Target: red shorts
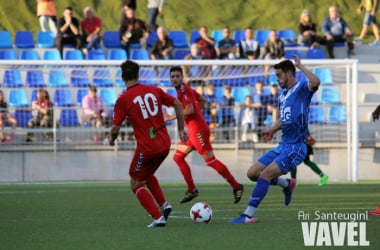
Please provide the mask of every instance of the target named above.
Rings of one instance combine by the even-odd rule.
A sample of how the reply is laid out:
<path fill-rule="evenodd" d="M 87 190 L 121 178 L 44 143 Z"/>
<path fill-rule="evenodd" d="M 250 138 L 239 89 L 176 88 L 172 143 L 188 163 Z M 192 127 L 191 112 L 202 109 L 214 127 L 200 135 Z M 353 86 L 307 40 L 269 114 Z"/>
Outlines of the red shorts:
<path fill-rule="evenodd" d="M 201 155 L 203 155 L 210 151 L 214 150 L 213 149 L 209 139 L 210 135 L 210 130 L 208 126 L 207 127 L 200 129 L 196 129 L 188 128 L 188 131 L 187 131 L 189 139 L 184 143 L 180 140 L 180 144 L 193 148 Z"/>
<path fill-rule="evenodd" d="M 132 179 L 139 181 L 143 181 L 147 179 L 154 174 L 159 167 L 166 158 L 170 152 L 170 148 L 166 148 L 168 149 L 163 150 L 151 152 L 143 152 L 137 149 L 136 150 L 130 165 L 129 174 Z"/>

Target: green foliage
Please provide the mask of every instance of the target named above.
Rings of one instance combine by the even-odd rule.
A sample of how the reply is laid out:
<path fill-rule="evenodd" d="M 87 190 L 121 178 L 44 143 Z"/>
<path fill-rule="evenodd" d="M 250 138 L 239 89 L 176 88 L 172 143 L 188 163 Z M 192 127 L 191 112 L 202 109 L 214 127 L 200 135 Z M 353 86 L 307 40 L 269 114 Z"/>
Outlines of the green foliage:
<path fill-rule="evenodd" d="M 0 231 L 2 249 L 12 250 L 69 249 L 174 249 L 284 249 L 304 249 L 300 222 L 297 217 L 299 211 L 314 213 L 314 211 L 348 213 L 364 212 L 375 208 L 379 201 L 378 190 L 379 182 L 374 183 L 348 184 L 330 184 L 319 188 L 316 183 L 298 185 L 295 191 L 292 203 L 286 208 L 283 203 L 283 195 L 280 188 L 272 186 L 255 215 L 257 223 L 249 225 L 231 225 L 227 222 L 237 216 L 245 209 L 247 201 L 254 184 L 248 183 L 241 203 L 234 205 L 231 189 L 227 184 L 199 184 L 200 196 L 188 204 L 179 204 L 185 190 L 185 184 L 167 184 L 163 186 L 166 197 L 173 207 L 173 211 L 165 228 L 145 228 L 152 220 L 141 207 L 127 184 L 87 184 L 23 185 L 0 185 Z M 209 224 L 194 224 L 189 218 L 189 208 L 197 201 L 205 201 L 211 205 L 214 213 L 213 218 Z M 366 227 L 366 237 L 372 244 L 367 249 L 379 249 L 380 241 L 378 234 L 380 217 L 369 217 Z"/>
<path fill-rule="evenodd" d="M 362 23 L 363 15 L 356 15 L 356 8 L 361 0 L 301 0 L 282 0 L 278 1 L 256 0 L 215 0 L 205 1 L 197 0 L 193 1 L 171 0 L 166 2 L 163 17 L 159 19 L 158 23 L 165 26 L 170 30 L 176 30 L 180 29 L 189 32 L 192 30 L 197 29 L 202 25 L 207 25 L 209 30 L 216 29 L 220 29 L 227 25 L 234 29 L 242 29 L 249 25 L 257 29 L 285 29 L 290 28 L 297 31 L 297 26 L 301 12 L 305 7 L 311 11 L 314 21 L 321 26 L 323 20 L 328 14 L 328 7 L 334 3 L 338 6 L 342 15 L 351 26 L 356 36 L 360 33 Z M 39 25 L 35 15 L 36 11 L 36 0 L 16 0 L 12 1 L 0 1 L 0 14 L 1 16 L 0 29 L 5 29 L 11 31 L 13 35 L 16 30 L 31 30 L 36 33 L 39 29 Z M 56 1 L 57 10 L 59 17 L 66 6 L 72 6 L 76 17 L 82 18 L 83 14 L 82 11 L 85 6 L 90 6 L 94 7 L 96 15 L 100 16 L 103 21 L 103 30 L 117 30 L 121 4 L 121 0 L 95 0 L 89 1 L 67 0 Z M 137 12 L 137 16 L 143 20 L 147 19 L 146 1 L 138 1 Z M 372 35 L 369 31 L 372 40 Z"/>

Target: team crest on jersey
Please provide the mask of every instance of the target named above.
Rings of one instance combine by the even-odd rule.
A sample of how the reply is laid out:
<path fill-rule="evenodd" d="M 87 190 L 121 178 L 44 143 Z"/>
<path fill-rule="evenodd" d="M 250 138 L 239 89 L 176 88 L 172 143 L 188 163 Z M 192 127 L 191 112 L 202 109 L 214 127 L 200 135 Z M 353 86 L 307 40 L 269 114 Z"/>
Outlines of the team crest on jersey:
<path fill-rule="evenodd" d="M 280 111 L 281 117 L 281 122 L 285 122 L 290 120 L 291 118 L 291 107 L 289 106 L 282 107 L 284 106 L 282 106 Z"/>

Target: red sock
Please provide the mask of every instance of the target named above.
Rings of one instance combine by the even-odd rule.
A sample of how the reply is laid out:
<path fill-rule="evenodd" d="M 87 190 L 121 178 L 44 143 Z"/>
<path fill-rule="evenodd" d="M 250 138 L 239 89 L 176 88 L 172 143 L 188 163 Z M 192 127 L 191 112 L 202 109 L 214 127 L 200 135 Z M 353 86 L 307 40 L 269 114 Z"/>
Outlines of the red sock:
<path fill-rule="evenodd" d="M 153 175 L 147 179 L 146 185 L 149 190 L 156 201 L 161 207 L 165 202 L 166 200 L 165 198 L 162 190 L 160 186 L 157 178 Z"/>
<path fill-rule="evenodd" d="M 156 205 L 151 194 L 146 190 L 145 186 L 139 185 L 133 189 L 133 191 L 142 206 L 154 219 L 158 219 L 161 217 L 161 213 L 159 209 Z"/>
<path fill-rule="evenodd" d="M 177 164 L 187 184 L 188 191 L 192 192 L 195 188 L 195 185 L 193 180 L 192 175 L 190 168 L 190 167 L 186 161 L 185 160 L 186 155 L 182 152 L 178 150 L 176 150 L 176 151 L 173 158 L 174 160 Z"/>
<path fill-rule="evenodd" d="M 226 166 L 220 161 L 213 156 L 213 157 L 210 158 L 206 160 L 206 164 L 214 169 L 224 178 L 228 181 L 234 190 L 239 188 L 239 184 L 236 180 L 232 175 Z"/>

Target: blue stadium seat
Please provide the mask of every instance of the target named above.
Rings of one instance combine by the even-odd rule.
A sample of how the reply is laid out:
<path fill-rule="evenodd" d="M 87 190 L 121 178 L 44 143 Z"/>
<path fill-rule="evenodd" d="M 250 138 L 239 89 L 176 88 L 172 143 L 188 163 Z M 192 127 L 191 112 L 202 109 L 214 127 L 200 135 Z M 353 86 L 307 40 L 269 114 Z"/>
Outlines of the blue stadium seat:
<path fill-rule="evenodd" d="M 88 89 L 78 89 L 76 95 L 76 105 L 78 106 L 82 106 L 82 101 L 84 97 L 88 94 Z"/>
<path fill-rule="evenodd" d="M 318 95 L 315 93 L 312 95 L 311 102 L 310 104 L 313 105 L 318 105 L 319 104 Z"/>
<path fill-rule="evenodd" d="M 54 92 L 53 102 L 54 106 L 61 107 L 70 107 L 74 105 L 72 98 L 71 91 L 69 88 L 64 88 L 62 89 L 56 89 Z"/>
<path fill-rule="evenodd" d="M 157 32 L 153 32 L 155 31 L 151 32 L 150 33 L 147 39 L 147 46 L 150 48 L 152 48 L 155 43 L 158 39 L 158 37 Z"/>
<path fill-rule="evenodd" d="M 186 55 L 190 54 L 190 50 L 188 49 L 176 49 L 174 53 L 174 59 L 179 60 L 183 60 Z"/>
<path fill-rule="evenodd" d="M 258 41 L 260 45 L 260 47 L 263 47 L 264 44 L 267 39 L 268 39 L 270 31 L 269 29 L 259 29 L 255 31 L 254 40 Z"/>
<path fill-rule="evenodd" d="M 149 52 L 145 49 L 133 49 L 135 50 L 131 50 L 130 53 L 131 54 L 130 57 L 132 60 L 150 60 Z"/>
<path fill-rule="evenodd" d="M 60 113 L 59 124 L 64 127 L 71 127 L 80 126 L 77 110 L 73 109 L 62 109 Z"/>
<path fill-rule="evenodd" d="M 329 108 L 328 106 L 327 117 L 327 122 L 332 123 L 346 123 L 347 121 L 346 110 L 345 106 L 330 106 Z"/>
<path fill-rule="evenodd" d="M 222 87 L 214 87 L 214 94 L 217 100 L 217 103 L 220 104 L 222 103 L 222 101 L 224 94 L 224 88 Z"/>
<path fill-rule="evenodd" d="M 133 43 L 129 44 L 129 49 L 142 49 L 141 44 L 139 43 Z"/>
<path fill-rule="evenodd" d="M 115 30 L 108 30 L 103 33 L 103 43 L 104 47 L 109 48 L 121 48 L 121 45 L 119 36 L 119 32 Z"/>
<path fill-rule="evenodd" d="M 302 51 L 298 49 L 288 49 L 290 50 L 285 50 L 285 58 L 288 59 L 295 59 L 292 56 L 292 54 L 296 54 L 299 58 L 303 58 L 302 53 Z"/>
<path fill-rule="evenodd" d="M 97 49 L 95 50 L 89 50 L 87 54 L 86 59 L 91 60 L 104 60 L 106 59 L 104 51 L 101 49 Z"/>
<path fill-rule="evenodd" d="M 127 60 L 127 55 L 125 50 L 123 49 L 110 49 L 108 52 L 108 59 L 111 60 Z"/>
<path fill-rule="evenodd" d="M 39 31 L 37 32 L 36 43 L 38 48 L 54 48 L 55 46 L 54 42 L 55 36 L 54 38 L 54 33 L 50 31 Z"/>
<path fill-rule="evenodd" d="M 96 69 L 98 70 L 94 70 L 92 77 L 93 77 L 93 82 L 94 86 L 99 87 L 112 87 L 113 85 L 112 86 L 111 76 L 109 70 L 101 69 Z"/>
<path fill-rule="evenodd" d="M 170 79 L 170 75 L 169 68 L 159 68 L 158 71 L 159 85 L 163 87 L 171 87 L 172 85 Z"/>
<path fill-rule="evenodd" d="M 214 87 L 218 86 L 222 86 L 223 84 L 222 76 L 222 72 L 221 72 L 220 68 L 214 68 L 212 71 L 211 76 L 210 83 L 214 85 Z"/>
<path fill-rule="evenodd" d="M 186 32 L 182 30 L 171 30 L 168 35 L 170 39 L 171 38 L 172 39 L 174 48 L 187 48 L 189 47 L 187 43 L 187 41 Z"/>
<path fill-rule="evenodd" d="M 48 74 L 48 83 L 49 87 L 67 87 L 69 86 L 66 78 L 66 74 L 64 70 L 50 70 Z"/>
<path fill-rule="evenodd" d="M 322 106 L 311 106 L 309 112 L 309 124 L 324 124 L 326 121 L 323 108 Z"/>
<path fill-rule="evenodd" d="M 16 69 L 9 69 L 4 71 L 3 80 L 4 87 L 12 88 L 16 88 L 24 86 L 23 85 L 20 71 Z"/>
<path fill-rule="evenodd" d="M 125 85 L 121 77 L 121 71 L 119 68 L 115 73 L 115 85 L 119 87 L 125 87 Z"/>
<path fill-rule="evenodd" d="M 297 41 L 294 30 L 290 29 L 284 29 L 282 30 L 278 30 L 277 33 L 278 39 L 280 39 L 284 41 L 284 46 L 287 47 L 293 47 L 298 46 Z"/>
<path fill-rule="evenodd" d="M 33 89 L 31 93 L 30 103 L 34 103 L 32 102 L 37 101 L 37 97 L 38 89 Z"/>
<path fill-rule="evenodd" d="M 321 91 L 320 95 L 320 99 L 322 104 L 341 104 L 341 100 L 340 97 L 339 92 L 336 88 L 332 87 L 324 87 L 319 91 Z"/>
<path fill-rule="evenodd" d="M 0 60 L 17 60 L 16 52 L 12 49 L 9 49 L 5 50 L 0 50 Z"/>
<path fill-rule="evenodd" d="M 32 49 L 24 49 L 22 50 L 21 50 L 19 55 L 19 59 L 24 60 L 39 60 L 39 56 L 36 50 Z"/>
<path fill-rule="evenodd" d="M 325 59 L 325 55 L 323 49 L 319 48 L 311 49 L 310 47 L 308 50 L 307 48 L 306 55 L 306 59 Z"/>
<path fill-rule="evenodd" d="M 100 89 L 99 90 L 99 96 L 101 97 L 103 101 L 105 106 L 109 107 L 113 107 L 115 104 L 117 99 L 117 95 L 114 89 L 112 88 L 102 88 Z"/>
<path fill-rule="evenodd" d="M 9 49 L 13 48 L 13 46 L 10 32 L 6 30 L 0 30 L 0 49 Z"/>
<path fill-rule="evenodd" d="M 214 47 L 218 47 L 219 42 L 223 39 L 224 39 L 223 32 L 223 30 L 212 30 L 211 33 L 211 37 L 215 40 L 215 44 L 216 46 Z"/>
<path fill-rule="evenodd" d="M 225 70 L 224 74 L 227 78 L 225 80 L 225 84 L 226 84 L 230 86 L 242 86 L 245 84 L 243 76 L 244 74 L 243 69 L 240 67 L 229 67 Z"/>
<path fill-rule="evenodd" d="M 190 74 L 191 78 L 199 78 L 203 77 L 203 70 L 202 66 L 196 65 L 192 65 L 190 69 Z"/>
<path fill-rule="evenodd" d="M 15 36 L 15 46 L 18 48 L 34 48 L 35 46 L 33 35 L 34 34 L 30 31 L 16 31 Z"/>
<path fill-rule="evenodd" d="M 74 50 L 66 50 L 64 55 L 64 59 L 67 60 L 83 60 L 83 56 L 81 51 L 76 49 Z"/>
<path fill-rule="evenodd" d="M 264 76 L 264 71 L 262 67 L 249 67 L 246 73 L 247 79 L 247 83 L 252 86 L 253 86 L 257 83 L 256 82 L 260 80 L 261 81 L 265 83 L 266 81 L 265 74 Z"/>
<path fill-rule="evenodd" d="M 320 80 L 321 85 L 332 85 L 334 83 L 332 73 L 330 68 L 314 68 L 312 71 Z"/>
<path fill-rule="evenodd" d="M 232 93 L 231 93 L 235 100 L 235 104 L 242 103 L 246 102 L 245 101 L 246 96 L 252 95 L 249 87 L 235 87 L 233 88 L 232 89 Z"/>
<path fill-rule="evenodd" d="M 89 87 L 90 85 L 90 83 L 87 71 L 85 70 L 73 70 L 72 69 L 70 79 L 72 88 L 73 87 Z"/>
<path fill-rule="evenodd" d="M 190 33 L 190 45 L 195 43 L 197 39 L 198 40 L 200 37 L 199 30 L 192 30 Z"/>
<path fill-rule="evenodd" d="M 9 107 L 28 107 L 29 105 L 29 104 L 26 91 L 25 89 L 10 89 L 8 93 L 8 103 Z"/>
<path fill-rule="evenodd" d="M 235 40 L 238 45 L 240 41 L 245 39 L 245 30 L 241 29 L 238 29 L 233 31 L 233 36 L 232 36 L 234 40 Z"/>
<path fill-rule="evenodd" d="M 14 115 L 14 117 L 17 121 L 17 126 L 20 127 L 27 127 L 28 125 L 29 120 L 33 119 L 32 118 L 32 114 L 30 110 L 18 109 L 16 109 Z"/>
<path fill-rule="evenodd" d="M 139 74 L 139 81 L 144 84 L 149 85 L 155 86 L 157 85 L 156 80 L 157 77 L 154 68 L 141 68 Z M 123 82 L 123 86 L 125 86 L 124 84 Z"/>
<path fill-rule="evenodd" d="M 41 88 L 46 87 L 46 84 L 44 79 L 44 75 L 42 70 L 28 70 L 26 73 L 26 84 L 28 87 L 37 88 Z"/>
<path fill-rule="evenodd" d="M 59 51 L 56 49 L 52 49 L 50 50 L 46 50 L 43 52 L 42 59 L 45 60 L 61 60 L 61 57 Z"/>
<path fill-rule="evenodd" d="M 166 91 L 166 93 L 176 98 L 177 98 L 177 92 L 175 88 L 167 88 Z"/>

